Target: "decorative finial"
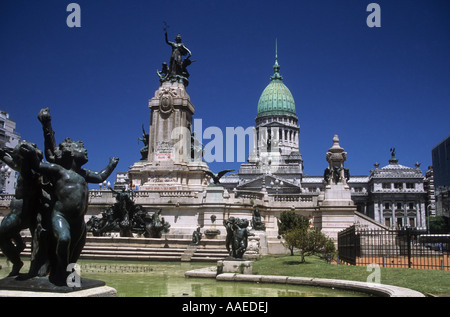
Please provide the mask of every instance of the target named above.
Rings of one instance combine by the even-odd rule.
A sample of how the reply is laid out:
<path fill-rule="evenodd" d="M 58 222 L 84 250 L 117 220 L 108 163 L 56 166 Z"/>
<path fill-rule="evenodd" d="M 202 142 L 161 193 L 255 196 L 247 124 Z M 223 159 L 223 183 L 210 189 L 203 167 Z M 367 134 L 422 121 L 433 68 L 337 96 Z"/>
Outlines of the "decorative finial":
<path fill-rule="evenodd" d="M 276 38 L 275 53 L 275 64 L 278 65 L 277 50 L 277 38 Z"/>
<path fill-rule="evenodd" d="M 278 63 L 277 46 L 277 40 L 276 38 L 275 53 L 275 63 L 273 67 L 274 73 L 271 77 L 271 80 L 275 80 L 276 79 L 281 80 L 283 79 L 279 72 L 280 71 L 280 67 Z"/>

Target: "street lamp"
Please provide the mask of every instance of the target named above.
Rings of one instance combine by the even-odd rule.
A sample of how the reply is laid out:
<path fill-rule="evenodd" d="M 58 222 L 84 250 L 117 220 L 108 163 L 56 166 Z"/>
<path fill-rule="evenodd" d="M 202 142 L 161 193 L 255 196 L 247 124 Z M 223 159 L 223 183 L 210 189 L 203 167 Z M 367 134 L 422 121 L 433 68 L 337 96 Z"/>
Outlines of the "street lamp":
<path fill-rule="evenodd" d="M 428 204 L 427 209 L 427 232 L 429 235 L 430 231 L 430 210 L 432 206 L 431 204 Z"/>
<path fill-rule="evenodd" d="M 1 189 L 1 193 L 5 193 L 6 184 L 6 180 L 10 175 L 12 171 L 12 170 L 9 166 L 5 165 L 4 165 L 0 168 L 1 178 L 1 183 L 2 187 Z"/>

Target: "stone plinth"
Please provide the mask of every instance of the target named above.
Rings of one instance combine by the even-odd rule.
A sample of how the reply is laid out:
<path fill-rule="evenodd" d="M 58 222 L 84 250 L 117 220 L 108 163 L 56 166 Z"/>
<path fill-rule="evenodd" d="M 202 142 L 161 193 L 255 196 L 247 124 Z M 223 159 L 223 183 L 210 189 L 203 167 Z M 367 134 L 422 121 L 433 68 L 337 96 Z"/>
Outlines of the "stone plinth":
<path fill-rule="evenodd" d="M 210 184 L 205 190 L 204 194 L 205 196 L 205 200 L 203 200 L 207 203 L 222 203 L 224 198 L 224 195 L 225 191 L 223 186 L 219 185 Z"/>
<path fill-rule="evenodd" d="M 178 82 L 164 82 L 156 91 L 154 96 L 149 102 L 149 107 L 151 111 L 149 131 L 149 139 L 147 159 L 136 162 L 129 168 L 129 177 L 133 188 L 143 190 L 156 191 L 165 190 L 169 191 L 190 190 L 203 191 L 208 184 L 205 172 L 209 170 L 207 164 L 201 160 L 201 152 L 193 134 L 192 116 L 194 115 L 194 108 L 183 84 Z M 192 141 L 197 147 L 192 147 Z"/>
<path fill-rule="evenodd" d="M 113 288 L 106 286 L 104 282 L 96 280 L 81 278 L 81 287 L 56 286 L 48 281 L 48 277 L 36 277 L 24 280 L 17 279 L 16 277 L 7 277 L 0 280 L 0 297 L 114 297 L 117 295 L 117 291 Z"/>
<path fill-rule="evenodd" d="M 242 260 L 234 259 L 228 259 L 230 260 L 224 259 L 226 260 L 221 260 L 217 262 L 217 274 L 228 273 L 250 274 L 252 274 L 253 262 L 253 261 Z"/>
<path fill-rule="evenodd" d="M 351 193 L 350 189 L 348 185 L 340 184 L 334 184 L 332 185 L 326 185 L 324 193 L 324 199 L 321 205 L 328 206 L 350 206 L 355 205 L 351 198 Z"/>

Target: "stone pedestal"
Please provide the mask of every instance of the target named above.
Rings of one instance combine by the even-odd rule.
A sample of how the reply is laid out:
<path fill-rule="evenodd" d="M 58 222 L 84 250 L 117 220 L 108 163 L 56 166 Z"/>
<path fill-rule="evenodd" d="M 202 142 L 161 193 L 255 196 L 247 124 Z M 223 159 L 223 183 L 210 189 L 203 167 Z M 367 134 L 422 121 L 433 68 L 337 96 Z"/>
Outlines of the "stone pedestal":
<path fill-rule="evenodd" d="M 253 261 L 244 260 L 232 259 L 224 259 L 226 260 L 221 260 L 217 262 L 217 274 L 228 273 L 250 274 L 252 274 L 253 262 Z"/>
<path fill-rule="evenodd" d="M 205 189 L 204 194 L 204 202 L 207 203 L 222 203 L 224 198 L 226 191 L 223 186 L 219 185 L 211 184 Z"/>
<path fill-rule="evenodd" d="M 324 199 L 322 205 L 345 206 L 353 205 L 354 204 L 351 198 L 351 193 L 350 189 L 348 185 L 340 184 L 332 184 L 325 187 L 324 195 Z"/>
<path fill-rule="evenodd" d="M 337 233 L 352 225 L 353 225 L 356 208 L 351 198 L 351 192 L 347 182 L 349 175 L 348 170 L 344 168 L 344 163 L 348 155 L 340 145 L 338 135 L 333 136 L 333 145 L 328 151 L 326 156 L 329 166 L 325 173 L 325 180 L 326 184 L 323 195 L 319 198 L 320 218 L 317 222 L 321 224 L 321 229 L 323 233 L 337 241 Z"/>
<path fill-rule="evenodd" d="M 203 191 L 208 184 L 205 172 L 209 170 L 207 164 L 202 159 L 198 144 L 194 150 L 191 146 L 195 139 L 192 135 L 193 130 L 192 119 L 194 108 L 183 84 L 178 82 L 163 82 L 149 103 L 149 108 L 151 109 L 148 151 L 147 160 L 142 160 L 135 163 L 129 168 L 129 177 L 133 188 L 143 190 L 153 190 L 157 191 L 172 190 L 186 190 Z"/>
<path fill-rule="evenodd" d="M 117 291 L 113 288 L 106 286 L 104 282 L 102 281 L 81 278 L 81 287 L 72 288 L 67 286 L 56 286 L 48 281 L 48 277 L 36 277 L 24 280 L 19 280 L 15 277 L 7 277 L 0 280 L 0 297 L 114 297 L 117 295 Z"/>

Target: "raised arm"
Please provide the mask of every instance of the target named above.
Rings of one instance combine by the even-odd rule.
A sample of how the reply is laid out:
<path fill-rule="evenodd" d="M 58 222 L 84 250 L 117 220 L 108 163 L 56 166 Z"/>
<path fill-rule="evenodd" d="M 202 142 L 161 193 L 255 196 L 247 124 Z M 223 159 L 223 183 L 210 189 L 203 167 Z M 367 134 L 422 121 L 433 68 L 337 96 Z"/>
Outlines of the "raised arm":
<path fill-rule="evenodd" d="M 165 32 L 165 39 L 166 43 L 172 46 L 172 44 L 173 43 L 169 42 L 167 32 Z"/>
<path fill-rule="evenodd" d="M 102 171 L 98 172 L 92 171 L 88 169 L 84 169 L 85 173 L 86 173 L 85 178 L 88 183 L 100 183 L 106 180 L 110 175 L 113 171 L 117 165 L 119 161 L 119 158 L 112 157 L 114 158 L 110 158 L 110 160 L 107 166 Z"/>
<path fill-rule="evenodd" d="M 52 128 L 51 121 L 51 116 L 48 108 L 43 108 L 45 109 L 41 109 L 38 115 L 38 118 L 42 125 L 44 134 L 44 138 L 45 152 L 44 150 L 45 157 L 48 162 L 55 162 L 55 152 L 57 147 L 54 135 L 55 134 Z"/>

